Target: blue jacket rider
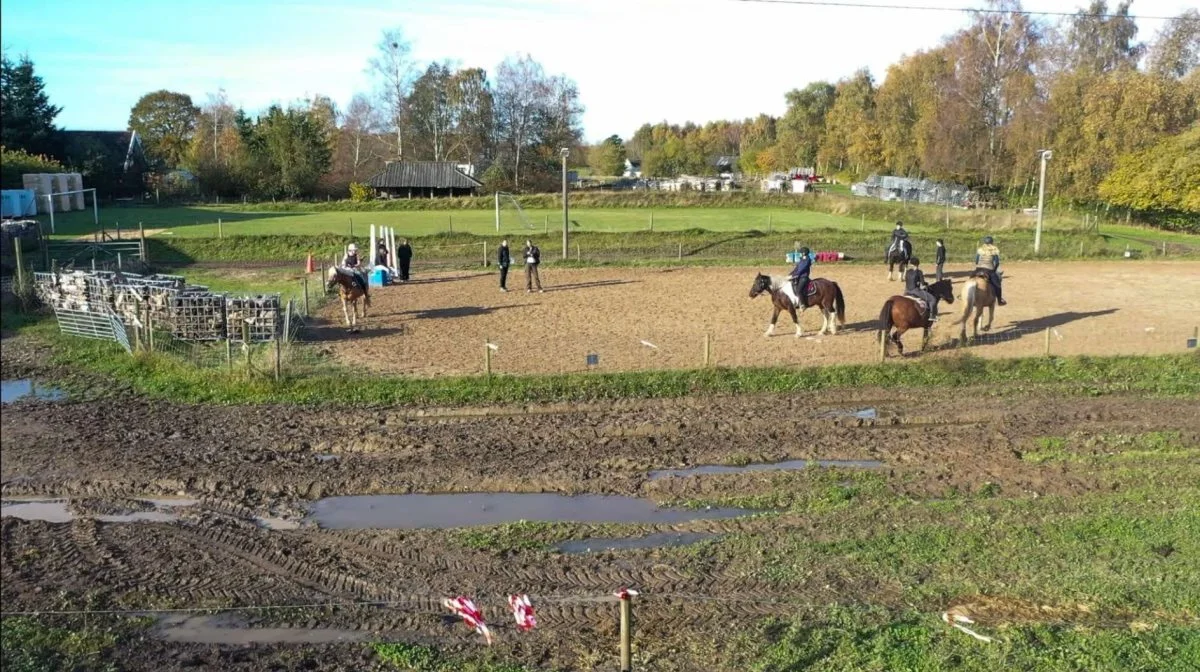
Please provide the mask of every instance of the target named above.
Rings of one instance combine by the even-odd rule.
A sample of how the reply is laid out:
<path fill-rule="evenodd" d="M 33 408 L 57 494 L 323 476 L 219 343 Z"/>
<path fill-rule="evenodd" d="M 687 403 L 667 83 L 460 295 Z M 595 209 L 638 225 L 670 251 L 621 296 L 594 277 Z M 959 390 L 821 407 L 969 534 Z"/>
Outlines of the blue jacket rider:
<path fill-rule="evenodd" d="M 799 250 L 800 258 L 795 267 L 789 276 L 792 282 L 793 290 L 797 297 L 799 302 L 799 306 L 803 307 L 807 306 L 807 299 L 805 295 L 805 290 L 808 284 L 812 263 L 810 251 L 807 247 L 803 247 Z"/>

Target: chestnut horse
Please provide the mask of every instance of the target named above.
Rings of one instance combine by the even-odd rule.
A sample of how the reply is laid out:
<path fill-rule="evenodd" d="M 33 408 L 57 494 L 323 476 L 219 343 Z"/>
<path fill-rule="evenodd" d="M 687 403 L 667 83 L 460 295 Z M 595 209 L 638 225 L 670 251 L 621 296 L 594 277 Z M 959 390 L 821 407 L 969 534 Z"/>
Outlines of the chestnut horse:
<path fill-rule="evenodd" d="M 773 334 L 776 323 L 781 311 L 787 310 L 796 326 L 796 337 L 801 337 L 803 333 L 797 311 L 800 307 L 800 314 L 809 307 L 819 307 L 822 315 L 823 325 L 818 335 L 823 335 L 829 332 L 836 336 L 838 324 L 845 324 L 845 302 L 843 294 L 836 282 L 820 278 L 810 280 L 809 287 L 801 289 L 808 292 L 807 305 L 801 307 L 788 278 L 778 279 L 760 273 L 756 277 L 749 294 L 751 300 L 765 292 L 770 294 L 773 307 L 773 314 L 765 335 L 769 337 Z"/>
<path fill-rule="evenodd" d="M 954 323 L 961 324 L 960 341 L 967 344 L 966 323 L 974 310 L 974 316 L 972 322 L 972 340 L 977 339 L 984 308 L 988 311 L 987 323 L 981 330 L 985 332 L 990 331 L 993 321 L 996 303 L 996 297 L 991 285 L 985 273 L 979 272 L 971 276 L 963 286 L 960 297 L 965 304 L 962 317 Z"/>
<path fill-rule="evenodd" d="M 929 307 L 921 308 L 922 304 L 912 297 L 895 295 L 887 299 L 881 311 L 880 318 L 882 332 L 888 341 L 895 343 L 901 356 L 904 351 L 901 336 L 909 329 L 919 327 L 923 329 L 923 338 L 921 347 L 923 351 L 930 338 L 931 323 L 927 319 Z M 932 295 L 948 304 L 952 304 L 954 300 L 951 280 L 945 279 L 929 285 L 928 290 Z M 887 342 L 884 346 L 884 356 L 887 356 Z M 891 331 L 894 326 L 895 332 Z"/>
<path fill-rule="evenodd" d="M 358 306 L 359 297 L 363 298 L 362 318 L 367 317 L 367 309 L 370 305 L 370 299 L 365 278 L 360 274 L 353 270 L 332 265 L 327 273 L 326 291 L 332 290 L 335 284 L 338 288 L 344 315 L 348 329 L 352 333 L 357 332 Z M 347 303 L 351 304 L 351 311 L 347 310 Z"/>

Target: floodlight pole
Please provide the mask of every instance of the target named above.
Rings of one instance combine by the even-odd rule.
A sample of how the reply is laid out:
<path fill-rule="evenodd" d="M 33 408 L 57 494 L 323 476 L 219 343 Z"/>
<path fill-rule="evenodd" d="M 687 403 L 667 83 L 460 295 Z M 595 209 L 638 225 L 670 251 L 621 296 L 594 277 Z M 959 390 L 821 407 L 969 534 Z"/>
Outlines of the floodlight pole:
<path fill-rule="evenodd" d="M 1052 158 L 1052 150 L 1040 150 L 1040 177 L 1037 218 L 1035 233 L 1034 252 L 1037 255 L 1040 251 L 1040 246 L 1043 224 L 1043 219 L 1045 186 L 1046 170 L 1047 162 Z"/>
<path fill-rule="evenodd" d="M 563 209 L 562 253 L 562 259 L 567 261 L 569 254 L 569 216 L 568 193 L 567 168 L 567 159 L 570 152 L 569 148 L 560 148 L 560 153 L 562 160 L 562 187 Z"/>

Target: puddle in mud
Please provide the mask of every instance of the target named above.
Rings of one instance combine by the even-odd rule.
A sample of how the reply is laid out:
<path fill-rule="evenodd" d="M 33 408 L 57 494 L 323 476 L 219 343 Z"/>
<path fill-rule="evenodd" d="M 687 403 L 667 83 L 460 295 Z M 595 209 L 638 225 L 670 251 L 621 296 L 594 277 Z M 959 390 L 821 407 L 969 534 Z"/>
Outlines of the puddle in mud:
<path fill-rule="evenodd" d="M 299 529 L 301 523 L 291 519 L 280 517 L 259 516 L 254 519 L 258 526 L 273 531 L 286 531 Z"/>
<path fill-rule="evenodd" d="M 468 494 L 426 494 L 343 496 L 324 498 L 313 503 L 308 516 L 322 528 L 339 529 L 377 529 L 450 528 L 510 523 L 519 521 L 613 523 L 651 523 L 674 524 L 701 519 L 729 518 L 755 513 L 749 510 L 727 508 L 697 510 L 661 508 L 648 500 L 625 496 L 506 493 L 472 493 Z"/>
<path fill-rule="evenodd" d="M 61 499 L 53 500 L 10 500 L 0 501 L 0 517 L 12 517 L 32 521 L 40 521 L 52 523 L 67 523 L 81 517 L 107 523 L 164 522 L 173 522 L 179 520 L 179 515 L 169 510 L 198 504 L 198 500 L 184 499 L 139 499 L 154 506 L 156 510 L 146 511 L 138 511 L 125 514 L 77 514 L 69 509 L 69 500 Z"/>
<path fill-rule="evenodd" d="M 554 550 L 567 554 L 582 554 L 594 552 L 682 546 L 696 543 L 721 536 L 713 533 L 682 533 L 662 532 L 641 537 L 625 538 L 594 538 L 564 542 L 553 546 Z"/>
<path fill-rule="evenodd" d="M 321 463 L 336 462 L 340 460 L 340 456 L 333 454 L 316 454 L 316 460 Z"/>
<path fill-rule="evenodd" d="M 868 420 L 873 420 L 878 418 L 877 408 L 871 407 L 856 409 L 834 410 L 819 414 L 818 418 L 854 418 Z"/>
<path fill-rule="evenodd" d="M 651 471 L 648 476 L 651 481 L 672 477 L 683 477 L 700 475 L 733 474 L 757 472 L 802 470 L 811 466 L 862 469 L 880 468 L 884 466 L 883 462 L 872 460 L 791 460 L 773 463 L 755 463 L 742 466 L 720 465 L 702 465 L 681 469 L 668 469 Z"/>
<path fill-rule="evenodd" d="M 48 401 L 58 401 L 66 398 L 66 393 L 60 389 L 35 383 L 29 379 L 0 380 L 0 403 L 8 404 L 21 400 L 34 399 Z"/>

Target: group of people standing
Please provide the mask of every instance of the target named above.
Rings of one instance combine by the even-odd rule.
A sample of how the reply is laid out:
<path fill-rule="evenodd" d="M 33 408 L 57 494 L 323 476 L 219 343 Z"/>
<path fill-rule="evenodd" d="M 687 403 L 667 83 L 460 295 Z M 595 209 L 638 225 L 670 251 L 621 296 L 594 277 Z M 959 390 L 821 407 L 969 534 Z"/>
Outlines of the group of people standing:
<path fill-rule="evenodd" d="M 540 279 L 539 269 L 540 265 L 540 248 L 529 239 L 527 239 L 521 256 L 524 260 L 527 292 L 533 292 L 535 286 L 539 293 L 544 292 Z M 500 292 L 507 292 L 507 278 L 512 259 L 508 239 L 503 239 L 497 252 L 497 262 L 500 272 Z"/>

